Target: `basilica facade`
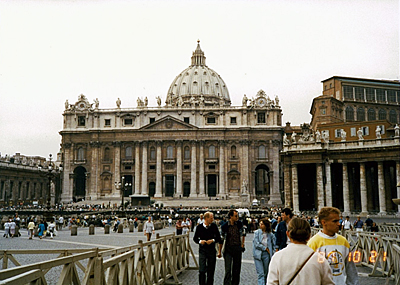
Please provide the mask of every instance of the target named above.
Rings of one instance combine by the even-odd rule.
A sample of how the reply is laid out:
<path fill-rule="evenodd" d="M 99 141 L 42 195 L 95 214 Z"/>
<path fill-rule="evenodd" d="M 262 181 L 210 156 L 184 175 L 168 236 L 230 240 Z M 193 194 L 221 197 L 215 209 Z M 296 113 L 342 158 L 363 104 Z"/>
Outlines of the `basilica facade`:
<path fill-rule="evenodd" d="M 271 98 L 262 90 L 248 98 L 244 94 L 241 106 L 232 106 L 229 92 L 226 84 L 219 74 L 206 65 L 206 58 L 199 43 L 191 58 L 191 65 L 176 76 L 166 93 L 164 100 L 157 96 L 157 106 L 148 106 L 148 98 L 137 98 L 137 106 L 123 107 L 120 99 L 116 97 L 116 107 L 101 109 L 97 98 L 91 103 L 85 95 L 80 95 L 75 103 L 65 102 L 64 120 L 62 132 L 61 158 L 64 169 L 63 173 L 62 202 L 76 201 L 81 199 L 95 200 L 142 195 L 162 199 L 168 197 L 202 199 L 213 197 L 221 199 L 240 199 L 244 196 L 261 200 L 270 205 L 282 204 L 283 200 L 280 189 L 280 162 L 279 153 L 282 148 L 282 112 L 278 97 Z"/>

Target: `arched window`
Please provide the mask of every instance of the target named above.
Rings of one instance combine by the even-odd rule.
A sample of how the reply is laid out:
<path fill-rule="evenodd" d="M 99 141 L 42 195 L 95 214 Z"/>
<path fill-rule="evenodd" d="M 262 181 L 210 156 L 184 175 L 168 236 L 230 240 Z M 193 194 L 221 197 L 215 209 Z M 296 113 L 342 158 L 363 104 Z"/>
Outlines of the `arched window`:
<path fill-rule="evenodd" d="M 109 161 L 110 159 L 110 150 L 107 146 L 104 150 L 104 159 L 105 161 Z"/>
<path fill-rule="evenodd" d="M 231 157 L 234 158 L 236 157 L 236 146 L 232 146 L 231 149 Z"/>
<path fill-rule="evenodd" d="M 378 113 L 378 116 L 379 120 L 386 120 L 387 118 L 387 113 L 384 109 L 380 109 Z"/>
<path fill-rule="evenodd" d="M 259 146 L 258 151 L 258 157 L 259 159 L 263 159 L 266 158 L 266 149 L 264 145 L 260 145 L 262 146 Z"/>
<path fill-rule="evenodd" d="M 168 146 L 167 149 L 167 157 L 168 159 L 172 159 L 173 157 L 173 146 Z"/>
<path fill-rule="evenodd" d="M 85 155 L 84 150 L 81 146 L 78 150 L 78 161 L 83 161 L 85 159 Z"/>
<path fill-rule="evenodd" d="M 150 160 L 155 160 L 156 158 L 156 151 L 154 147 L 151 147 L 150 150 Z"/>
<path fill-rule="evenodd" d="M 371 121 L 376 120 L 376 113 L 374 109 L 370 108 L 369 110 L 368 108 L 368 121 Z"/>
<path fill-rule="evenodd" d="M 211 145 L 209 148 L 209 158 L 215 158 L 216 156 L 215 150 L 215 146 Z"/>
<path fill-rule="evenodd" d="M 126 158 L 128 159 L 133 157 L 132 151 L 132 147 L 128 146 L 130 147 L 126 147 L 125 152 L 125 158 Z"/>
<path fill-rule="evenodd" d="M 189 160 L 190 158 L 190 150 L 188 146 L 187 145 L 184 149 L 184 159 Z"/>
<path fill-rule="evenodd" d="M 348 106 L 347 106 L 345 111 L 346 115 L 346 121 L 354 121 L 354 111 L 352 107 Z"/>
<path fill-rule="evenodd" d="M 358 108 L 357 111 L 357 121 L 365 121 L 365 112 L 364 108 Z"/>
<path fill-rule="evenodd" d="M 391 110 L 389 113 L 389 121 L 394 124 L 398 123 L 397 116 L 397 114 L 395 110 Z"/>

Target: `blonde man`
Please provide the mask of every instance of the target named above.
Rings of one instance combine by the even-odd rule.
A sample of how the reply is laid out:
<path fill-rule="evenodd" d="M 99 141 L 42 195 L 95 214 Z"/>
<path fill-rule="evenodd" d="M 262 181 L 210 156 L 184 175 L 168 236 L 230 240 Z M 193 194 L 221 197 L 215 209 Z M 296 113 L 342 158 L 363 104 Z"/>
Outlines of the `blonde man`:
<path fill-rule="evenodd" d="M 350 246 L 346 238 L 338 234 L 340 227 L 340 219 L 339 217 L 340 213 L 339 209 L 332 207 L 322 207 L 319 212 L 318 215 L 322 230 L 312 237 L 308 242 L 308 246 L 319 254 L 320 257 L 324 257 L 327 259 L 332 271 L 333 276 L 333 280 L 336 285 L 358 285 L 359 283 L 357 270 L 353 261 L 349 261 Z"/>

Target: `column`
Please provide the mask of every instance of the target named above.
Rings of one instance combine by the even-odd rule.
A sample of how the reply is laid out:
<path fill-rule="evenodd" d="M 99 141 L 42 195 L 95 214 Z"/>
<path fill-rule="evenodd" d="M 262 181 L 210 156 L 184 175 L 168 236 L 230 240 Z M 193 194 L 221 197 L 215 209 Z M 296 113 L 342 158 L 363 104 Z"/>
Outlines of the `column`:
<path fill-rule="evenodd" d="M 399 185 L 400 181 L 400 161 L 396 161 L 396 177 L 397 177 L 396 181 L 396 185 Z M 397 198 L 400 198 L 400 187 L 397 187 Z M 400 205 L 398 205 L 398 216 L 400 216 Z"/>
<path fill-rule="evenodd" d="M 99 198 L 101 189 L 99 189 L 98 184 L 99 179 L 101 179 L 99 173 L 99 161 L 100 143 L 98 142 L 92 142 L 91 144 L 90 142 L 91 150 L 91 157 L 92 155 L 91 164 L 91 169 L 90 171 L 93 175 L 93 179 L 91 179 L 91 185 L 89 185 L 88 190 L 86 194 L 85 200 L 94 199 Z M 93 192 L 90 190 L 94 189 L 94 191 Z"/>
<path fill-rule="evenodd" d="M 350 208 L 349 189 L 348 174 L 347 163 L 343 163 L 342 173 L 343 175 L 343 193 L 344 205 L 344 209 L 343 216 L 350 215 Z"/>
<path fill-rule="evenodd" d="M 199 164 L 199 197 L 205 197 L 205 173 L 204 154 L 204 141 L 200 141 L 199 158 L 200 159 Z"/>
<path fill-rule="evenodd" d="M 378 183 L 379 199 L 380 215 L 386 215 L 386 199 L 385 184 L 384 180 L 383 163 L 381 160 L 379 163 L 378 161 Z"/>
<path fill-rule="evenodd" d="M 146 196 L 148 195 L 147 178 L 147 168 L 148 170 L 147 161 L 148 156 L 147 153 L 147 142 L 145 141 L 143 142 L 142 143 L 142 179 L 141 190 L 142 188 L 141 194 Z"/>
<path fill-rule="evenodd" d="M 325 206 L 324 200 L 323 183 L 323 173 L 322 164 L 320 163 L 317 164 L 316 172 L 317 188 L 318 206 L 318 210 Z"/>
<path fill-rule="evenodd" d="M 182 141 L 180 140 L 176 142 L 177 148 L 177 168 L 176 166 L 177 171 L 176 178 L 177 176 L 176 187 L 176 197 L 180 197 L 184 196 L 182 194 Z"/>
<path fill-rule="evenodd" d="M 325 185 L 326 199 L 326 205 L 330 207 L 332 207 L 332 195 L 331 170 L 330 162 L 329 161 L 325 163 L 326 187 Z"/>
<path fill-rule="evenodd" d="M 243 185 L 243 181 L 245 181 L 247 186 L 247 189 L 248 193 L 251 193 L 250 186 L 253 183 L 250 183 L 249 178 L 249 144 L 248 140 L 242 140 L 241 143 L 242 147 L 241 151 L 242 153 L 240 157 L 241 163 L 241 183 L 239 184 Z M 242 195 L 243 193 L 243 189 L 241 189 Z"/>
<path fill-rule="evenodd" d="M 367 206 L 367 195 L 366 180 L 365 163 L 361 162 L 363 163 L 360 163 L 360 186 L 361 202 L 361 206 L 362 214 L 366 214 L 368 213 Z"/>
<path fill-rule="evenodd" d="M 293 207 L 294 213 L 298 213 L 300 212 L 299 207 L 299 200 L 298 181 L 298 177 L 297 168 L 297 164 L 292 164 L 291 169 L 292 167 L 292 183 L 293 201 Z"/>
<path fill-rule="evenodd" d="M 135 186 L 134 193 L 135 195 L 139 195 L 140 193 L 140 143 L 138 142 L 136 142 L 135 147 Z"/>
<path fill-rule="evenodd" d="M 162 154 L 161 141 L 157 141 L 156 159 L 156 192 L 154 197 L 159 197 L 157 198 L 163 197 L 162 190 Z"/>
<path fill-rule="evenodd" d="M 191 178 L 190 193 L 190 197 L 197 197 L 197 182 L 196 178 L 197 170 L 197 165 L 196 146 L 196 141 L 191 141 Z"/>
<path fill-rule="evenodd" d="M 279 155 L 280 151 L 279 150 L 281 142 L 281 141 L 277 140 L 273 140 L 270 144 L 270 155 L 270 159 L 268 160 L 272 161 L 272 174 L 270 177 L 270 181 L 271 185 L 270 190 L 270 199 L 268 203 L 271 205 L 278 205 L 282 204 L 282 201 L 280 193 L 280 159 Z"/>
<path fill-rule="evenodd" d="M 114 147 L 114 176 L 115 182 L 120 182 L 122 183 L 121 179 L 120 168 L 121 163 L 120 162 L 120 147 L 121 143 L 119 142 L 115 142 L 113 143 Z M 115 197 L 121 197 L 121 193 L 123 193 L 123 191 L 116 189 L 116 188 L 114 184 L 112 196 Z"/>
<path fill-rule="evenodd" d="M 285 203 L 285 207 L 293 208 L 292 189 L 292 180 L 293 180 L 291 176 L 291 166 L 289 163 L 285 163 L 284 166 L 284 191 Z"/>
<path fill-rule="evenodd" d="M 71 166 L 73 163 L 73 154 L 72 156 L 73 151 L 71 151 L 71 144 L 63 144 L 62 147 L 64 152 L 63 173 L 63 180 L 62 178 L 63 186 L 62 184 L 61 202 L 69 203 L 72 199 L 72 190 L 73 178 L 70 177 L 71 170 Z M 35 188 L 35 196 L 37 193 Z"/>
<path fill-rule="evenodd" d="M 216 193 L 218 193 L 223 197 L 226 195 L 225 190 L 225 151 L 224 153 L 225 142 L 223 141 L 219 141 L 219 192 Z"/>

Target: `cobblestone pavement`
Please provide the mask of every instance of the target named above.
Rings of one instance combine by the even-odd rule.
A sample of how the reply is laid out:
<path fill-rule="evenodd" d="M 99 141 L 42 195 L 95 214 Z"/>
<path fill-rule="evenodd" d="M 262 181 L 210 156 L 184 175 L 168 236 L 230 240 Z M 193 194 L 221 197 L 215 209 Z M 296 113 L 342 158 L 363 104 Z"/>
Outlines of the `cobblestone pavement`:
<path fill-rule="evenodd" d="M 88 235 L 88 228 L 78 228 L 78 236 L 71 236 L 68 228 L 58 232 L 58 236 L 53 239 L 45 238 L 41 240 L 37 238 L 29 241 L 26 229 L 21 229 L 22 236 L 18 238 L 3 238 L 4 231 L 0 231 L 0 249 L 4 250 L 11 249 L 57 249 L 82 248 L 91 249 L 96 247 L 103 248 L 115 248 L 132 244 L 136 244 L 140 240 L 146 241 L 143 233 L 133 232 L 135 233 L 129 233 L 128 229 L 124 229 L 124 233 L 119 234 L 112 232 L 108 235 L 104 234 L 103 228 L 95 228 L 95 235 Z M 241 275 L 241 284 L 257 284 L 255 267 L 252 255 L 252 246 L 253 234 L 248 234 L 246 238 L 246 250 L 243 256 Z M 368 273 L 372 271 L 364 267 L 358 267 L 360 279 L 360 284 L 367 285 L 374 285 L 385 284 L 385 278 L 372 277 L 368 277 Z M 185 285 L 198 284 L 198 270 L 187 270 L 178 276 L 179 280 Z M 21 255 L 15 258 L 22 264 L 27 264 L 47 260 L 50 258 L 56 258 L 56 255 L 51 256 L 37 255 L 33 256 Z M 217 259 L 217 263 L 215 275 L 215 285 L 223 285 L 224 265 L 223 258 Z M 55 284 L 58 274 L 57 270 L 52 270 L 46 276 L 50 284 Z M 174 228 L 167 228 L 156 232 L 162 235 L 174 232 Z M 191 245 L 198 260 L 198 246 L 191 240 Z M 195 263 L 191 260 L 191 267 Z M 392 280 L 389 284 L 395 284 Z M 194 233 L 190 233 L 192 238 Z"/>

